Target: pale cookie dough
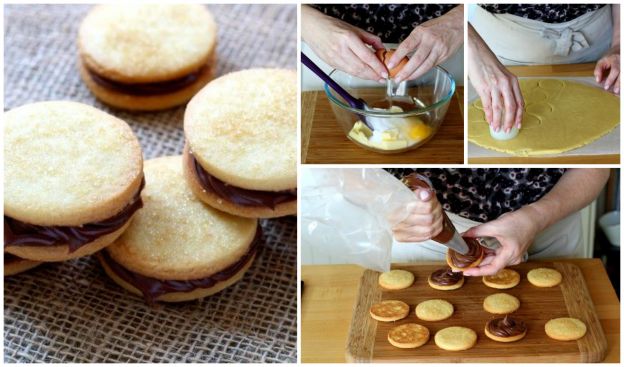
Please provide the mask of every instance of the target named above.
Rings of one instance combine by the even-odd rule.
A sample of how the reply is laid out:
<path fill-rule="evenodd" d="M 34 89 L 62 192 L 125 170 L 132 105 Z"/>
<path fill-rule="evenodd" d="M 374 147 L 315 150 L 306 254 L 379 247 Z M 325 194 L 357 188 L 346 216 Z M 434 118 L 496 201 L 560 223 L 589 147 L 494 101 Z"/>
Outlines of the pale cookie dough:
<path fill-rule="evenodd" d="M 530 283 L 538 287 L 552 287 L 557 285 L 561 283 L 562 279 L 562 275 L 557 271 L 553 269 L 547 268 L 536 268 L 528 272 L 527 277 Z"/>
<path fill-rule="evenodd" d="M 396 327 L 390 330 L 388 334 L 388 341 L 397 348 L 416 348 L 422 346 L 429 340 L 430 334 L 429 330 L 424 326 L 413 323 L 408 323 Z"/>
<path fill-rule="evenodd" d="M 581 321 L 574 318 L 556 318 L 548 321 L 545 325 L 545 333 L 551 338 L 556 340 L 567 341 L 575 340 L 579 339 L 585 335 L 587 330 L 586 325 Z"/>
<path fill-rule="evenodd" d="M 448 327 L 437 332 L 434 338 L 435 343 L 439 348 L 450 351 L 460 351 L 469 349 L 473 347 L 477 340 L 477 333 L 471 329 L 464 327 L 454 326 L 452 327 Z"/>
<path fill-rule="evenodd" d="M 511 295 L 504 293 L 497 293 L 489 296 L 485 298 L 483 304 L 484 310 L 490 313 L 497 314 L 508 314 L 513 312 L 517 310 L 520 305 L 520 301 L 515 297 Z"/>
<path fill-rule="evenodd" d="M 446 300 L 438 299 L 433 299 L 422 302 L 418 304 L 415 310 L 416 316 L 420 319 L 426 321 L 439 321 L 444 320 L 452 316 L 454 309 L 453 305 Z"/>
<path fill-rule="evenodd" d="M 496 274 L 489 276 L 485 276 L 481 279 L 486 286 L 497 289 L 507 289 L 512 288 L 519 284 L 520 280 L 520 275 L 517 271 L 510 269 L 503 269 Z"/>
<path fill-rule="evenodd" d="M 400 320 L 406 317 L 409 313 L 409 305 L 401 301 L 395 300 L 386 300 L 375 304 L 371 306 L 369 313 L 370 312 L 371 317 L 379 321 L 390 322 Z"/>
<path fill-rule="evenodd" d="M 496 140 L 490 136 L 489 126 L 486 121 L 481 100 L 474 101 L 468 106 L 468 141 L 485 148 L 518 156 L 535 156 L 562 153 L 588 144 L 608 133 L 619 124 L 619 97 L 595 87 L 565 80 L 549 79 L 521 79 L 519 83 L 525 103 L 525 111 L 520 132 L 514 139 L 503 141 Z"/>
<path fill-rule="evenodd" d="M 410 287 L 414 281 L 414 276 L 411 272 L 404 270 L 391 270 L 391 271 L 380 274 L 379 279 L 379 285 L 384 288 L 390 290 L 398 290 Z"/>

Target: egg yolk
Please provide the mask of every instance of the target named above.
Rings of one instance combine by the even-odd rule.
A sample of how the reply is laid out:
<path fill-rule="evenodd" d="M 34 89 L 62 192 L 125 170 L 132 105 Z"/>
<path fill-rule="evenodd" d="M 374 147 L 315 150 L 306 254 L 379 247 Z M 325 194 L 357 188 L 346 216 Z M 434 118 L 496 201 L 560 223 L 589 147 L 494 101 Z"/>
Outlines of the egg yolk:
<path fill-rule="evenodd" d="M 411 139 L 418 141 L 424 140 L 426 138 L 431 134 L 431 127 L 430 127 L 422 122 L 418 121 L 420 122 L 413 123 L 408 129 L 408 134 Z"/>

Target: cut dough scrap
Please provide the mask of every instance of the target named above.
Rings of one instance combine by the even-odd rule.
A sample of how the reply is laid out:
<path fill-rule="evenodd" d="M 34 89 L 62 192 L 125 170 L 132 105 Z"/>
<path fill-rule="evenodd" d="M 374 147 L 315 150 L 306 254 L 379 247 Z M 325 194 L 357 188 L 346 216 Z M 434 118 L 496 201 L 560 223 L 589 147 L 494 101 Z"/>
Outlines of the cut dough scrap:
<path fill-rule="evenodd" d="M 554 79 L 521 79 L 519 83 L 525 102 L 525 112 L 520 132 L 516 138 L 505 141 L 497 141 L 491 137 L 480 100 L 470 103 L 468 111 L 468 141 L 485 148 L 518 156 L 535 156 L 561 153 L 584 146 L 607 134 L 619 124 L 619 97 L 595 87 L 571 81 Z"/>

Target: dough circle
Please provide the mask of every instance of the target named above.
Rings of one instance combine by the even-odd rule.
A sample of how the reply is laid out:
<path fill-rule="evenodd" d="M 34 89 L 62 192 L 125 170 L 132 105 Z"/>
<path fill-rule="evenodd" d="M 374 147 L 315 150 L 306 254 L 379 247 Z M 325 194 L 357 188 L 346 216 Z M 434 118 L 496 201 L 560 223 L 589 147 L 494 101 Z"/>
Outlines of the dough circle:
<path fill-rule="evenodd" d="M 619 97 L 598 88 L 572 81 L 553 79 L 530 79 L 519 80 L 525 103 L 525 112 L 520 131 L 516 138 L 504 141 L 495 140 L 490 135 L 480 99 L 470 103 L 468 110 L 468 141 L 484 148 L 517 156 L 536 156 L 561 153 L 584 146 L 607 134 L 619 124 Z"/>

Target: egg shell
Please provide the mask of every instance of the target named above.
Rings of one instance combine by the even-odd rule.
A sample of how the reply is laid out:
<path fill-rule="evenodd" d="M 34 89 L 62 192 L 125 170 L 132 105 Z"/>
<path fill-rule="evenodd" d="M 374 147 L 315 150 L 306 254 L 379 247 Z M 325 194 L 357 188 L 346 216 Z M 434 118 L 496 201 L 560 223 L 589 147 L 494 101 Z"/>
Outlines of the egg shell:
<path fill-rule="evenodd" d="M 379 60 L 387 66 L 387 63 L 390 59 L 396 50 L 394 49 L 379 49 L 376 51 L 376 55 Z M 394 78 L 407 63 L 409 58 L 403 57 L 399 63 L 393 68 L 388 70 L 389 74 L 389 77 Z"/>

